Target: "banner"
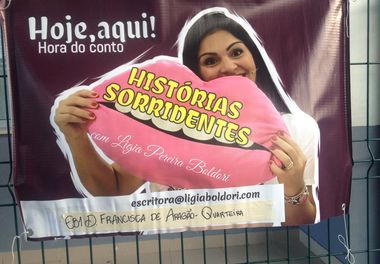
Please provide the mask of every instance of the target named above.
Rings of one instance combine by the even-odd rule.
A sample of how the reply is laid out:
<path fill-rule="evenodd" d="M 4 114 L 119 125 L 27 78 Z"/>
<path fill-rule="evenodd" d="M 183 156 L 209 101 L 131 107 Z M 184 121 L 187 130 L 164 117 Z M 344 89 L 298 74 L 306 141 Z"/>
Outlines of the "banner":
<path fill-rule="evenodd" d="M 32 240 L 78 237 L 105 234 L 145 234 L 226 228 L 312 224 L 329 217 L 341 214 L 341 204 L 349 204 L 351 172 L 349 93 L 347 80 L 346 2 L 341 0 L 276 2 L 272 1 L 201 1 L 166 3 L 144 0 L 132 6 L 124 1 L 55 1 L 50 2 L 13 0 L 2 12 L 2 26 L 5 34 L 14 117 L 14 184 L 28 238 Z"/>

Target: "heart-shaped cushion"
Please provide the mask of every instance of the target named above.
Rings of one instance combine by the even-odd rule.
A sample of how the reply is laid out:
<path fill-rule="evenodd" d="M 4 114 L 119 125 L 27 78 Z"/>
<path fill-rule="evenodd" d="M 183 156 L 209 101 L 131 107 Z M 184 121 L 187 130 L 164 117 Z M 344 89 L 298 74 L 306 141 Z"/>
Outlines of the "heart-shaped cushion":
<path fill-rule="evenodd" d="M 89 86 L 99 94 L 99 108 L 93 111 L 97 118 L 88 125 L 88 131 L 95 144 L 111 159 L 128 170 L 134 175 L 149 181 L 180 188 L 212 188 L 242 186 L 260 184 L 274 177 L 269 168 L 269 161 L 274 158 L 267 148 L 271 146 L 270 140 L 278 131 L 288 132 L 281 116 L 271 102 L 255 84 L 247 78 L 239 76 L 222 77 L 208 82 L 203 81 L 186 67 L 169 57 L 162 56 L 139 64 L 121 66 Z"/>

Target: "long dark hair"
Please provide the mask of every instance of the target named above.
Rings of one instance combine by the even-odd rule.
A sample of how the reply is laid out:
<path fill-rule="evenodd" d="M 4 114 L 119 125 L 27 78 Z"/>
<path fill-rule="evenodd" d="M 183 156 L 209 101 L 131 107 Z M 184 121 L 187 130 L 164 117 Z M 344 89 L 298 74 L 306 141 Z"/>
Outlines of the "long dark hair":
<path fill-rule="evenodd" d="M 288 107 L 279 93 L 266 64 L 259 50 L 246 30 L 237 22 L 220 12 L 211 12 L 213 13 L 208 13 L 202 16 L 191 25 L 185 36 L 182 53 L 183 64 L 185 65 L 201 78 L 198 60 L 198 53 L 201 41 L 207 36 L 212 33 L 219 30 L 225 30 L 244 43 L 250 51 L 255 61 L 256 66 L 258 70 L 257 71 L 256 84 L 269 98 L 275 106 L 279 112 L 289 113 L 290 111 Z"/>

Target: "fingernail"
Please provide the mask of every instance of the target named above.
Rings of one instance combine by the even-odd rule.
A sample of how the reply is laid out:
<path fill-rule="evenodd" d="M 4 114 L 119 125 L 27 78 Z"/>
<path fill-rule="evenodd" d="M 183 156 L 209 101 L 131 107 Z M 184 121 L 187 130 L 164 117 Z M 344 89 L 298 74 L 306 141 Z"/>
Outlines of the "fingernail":
<path fill-rule="evenodd" d="M 271 141 L 276 141 L 277 139 L 276 135 L 275 137 L 274 135 L 272 138 L 271 136 Z"/>
<path fill-rule="evenodd" d="M 96 98 L 99 97 L 99 94 L 95 92 L 93 92 L 92 91 L 91 96 Z"/>
<path fill-rule="evenodd" d="M 98 103 L 97 102 L 93 102 L 92 101 L 91 106 L 94 108 L 98 107 Z"/>
<path fill-rule="evenodd" d="M 94 113 L 90 113 L 89 116 L 92 120 L 93 119 L 95 118 L 95 114 Z"/>
<path fill-rule="evenodd" d="M 284 134 L 284 132 L 283 131 L 279 131 L 277 134 L 280 136 L 283 136 Z"/>

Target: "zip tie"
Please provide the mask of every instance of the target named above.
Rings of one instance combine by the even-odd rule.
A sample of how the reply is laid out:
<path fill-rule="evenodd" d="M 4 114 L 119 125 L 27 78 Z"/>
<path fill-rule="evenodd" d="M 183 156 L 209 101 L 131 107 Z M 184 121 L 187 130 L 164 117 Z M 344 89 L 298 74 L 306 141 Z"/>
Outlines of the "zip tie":
<path fill-rule="evenodd" d="M 343 216 L 345 231 L 345 237 L 344 237 L 340 234 L 338 235 L 338 239 L 339 241 L 343 246 L 346 250 L 347 254 L 346 253 L 345 260 L 350 264 L 354 264 L 355 262 L 355 258 L 351 251 L 351 250 L 348 243 L 348 236 L 346 220 L 345 203 L 342 204 Z"/>
<path fill-rule="evenodd" d="M 20 239 L 23 235 L 25 238 L 26 239 L 28 235 L 29 235 L 31 231 L 32 232 L 29 228 L 28 230 L 24 231 L 24 232 L 17 236 L 17 235 L 13 237 L 12 245 L 11 249 L 12 261 L 11 263 L 13 264 L 15 260 L 14 249 L 15 244 L 16 240 L 16 239 Z M 20 244 L 20 248 L 21 250 L 21 246 Z"/>

